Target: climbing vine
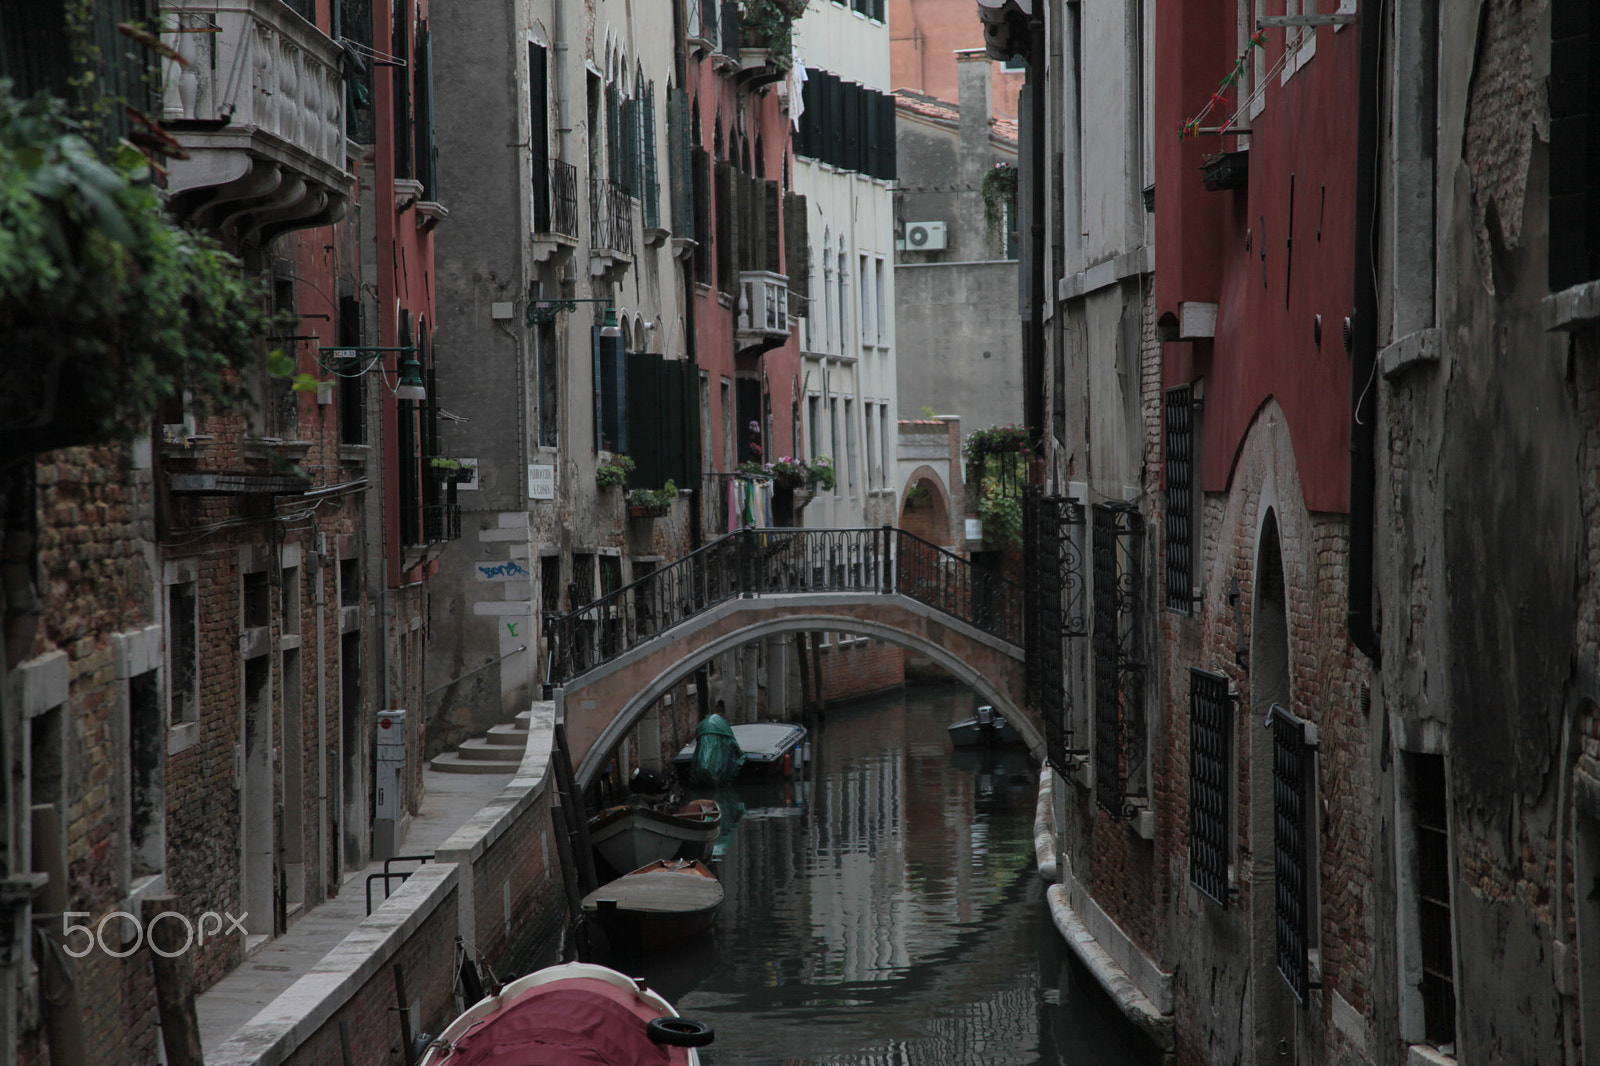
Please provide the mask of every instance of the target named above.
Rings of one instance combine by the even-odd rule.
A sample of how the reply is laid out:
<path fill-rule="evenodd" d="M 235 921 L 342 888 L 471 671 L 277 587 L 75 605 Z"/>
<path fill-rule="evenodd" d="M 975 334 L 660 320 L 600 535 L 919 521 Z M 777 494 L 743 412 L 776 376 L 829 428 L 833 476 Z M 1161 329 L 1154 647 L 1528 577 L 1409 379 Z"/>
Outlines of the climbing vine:
<path fill-rule="evenodd" d="M 985 173 L 980 189 L 989 241 L 1005 249 L 1005 227 L 1009 218 L 1015 218 L 1017 190 L 1017 168 L 1008 164 L 998 164 Z"/>

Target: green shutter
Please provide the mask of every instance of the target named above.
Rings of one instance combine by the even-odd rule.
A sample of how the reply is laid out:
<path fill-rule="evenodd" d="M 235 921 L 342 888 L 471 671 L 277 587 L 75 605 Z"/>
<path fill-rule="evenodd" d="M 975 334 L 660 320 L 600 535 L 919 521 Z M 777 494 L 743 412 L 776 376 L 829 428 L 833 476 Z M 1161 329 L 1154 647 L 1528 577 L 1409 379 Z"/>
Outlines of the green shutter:
<path fill-rule="evenodd" d="M 880 116 L 878 126 L 880 136 L 878 167 L 873 176 L 886 180 L 895 180 L 897 176 L 896 113 L 895 99 L 893 95 L 879 94 L 876 101 Z"/>
<path fill-rule="evenodd" d="M 662 413 L 658 367 L 661 357 L 649 353 L 631 352 L 626 355 L 627 378 L 632 387 L 629 391 L 627 401 L 628 436 L 635 468 L 629 480 L 630 487 L 659 488 L 664 481 L 660 445 Z"/>
<path fill-rule="evenodd" d="M 660 224 L 658 167 L 657 160 L 656 117 L 654 81 L 648 83 L 644 103 L 642 127 L 644 170 L 642 181 L 644 198 L 645 226 L 659 228 Z"/>

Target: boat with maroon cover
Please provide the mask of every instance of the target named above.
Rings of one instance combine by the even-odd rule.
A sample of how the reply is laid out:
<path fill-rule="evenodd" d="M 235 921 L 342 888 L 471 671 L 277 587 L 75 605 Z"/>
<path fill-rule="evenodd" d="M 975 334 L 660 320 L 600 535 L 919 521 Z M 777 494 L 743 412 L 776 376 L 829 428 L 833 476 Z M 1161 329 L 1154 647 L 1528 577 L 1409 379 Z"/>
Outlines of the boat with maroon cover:
<path fill-rule="evenodd" d="M 646 865 L 590 892 L 582 901 L 583 911 L 596 920 L 614 949 L 652 951 L 678 944 L 710 929 L 725 895 L 718 879 L 699 861 L 663 860 Z"/>
<path fill-rule="evenodd" d="M 640 1066 L 699 1066 L 698 1047 L 711 1043 L 715 1035 L 708 1025 L 680 1017 L 672 1005 L 641 983 L 606 967 L 581 962 L 549 967 L 519 979 L 468 1009 L 430 1043 L 418 1066 Z"/>

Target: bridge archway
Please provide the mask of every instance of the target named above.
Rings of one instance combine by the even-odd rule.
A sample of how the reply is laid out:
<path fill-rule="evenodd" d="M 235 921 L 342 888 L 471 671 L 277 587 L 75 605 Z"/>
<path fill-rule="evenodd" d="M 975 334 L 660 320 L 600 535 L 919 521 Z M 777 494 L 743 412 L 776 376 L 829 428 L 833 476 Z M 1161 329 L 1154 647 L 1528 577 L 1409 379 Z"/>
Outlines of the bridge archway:
<path fill-rule="evenodd" d="M 557 707 L 565 723 L 579 781 L 585 788 L 597 778 L 610 752 L 630 733 L 649 707 L 709 658 L 765 637 L 805 631 L 837 631 L 876 637 L 924 654 L 1014 722 L 1035 754 L 1043 753 L 1042 729 L 1022 711 L 1023 675 L 1022 650 L 902 595 L 861 593 L 852 596 L 799 594 L 732 600 L 556 690 Z"/>

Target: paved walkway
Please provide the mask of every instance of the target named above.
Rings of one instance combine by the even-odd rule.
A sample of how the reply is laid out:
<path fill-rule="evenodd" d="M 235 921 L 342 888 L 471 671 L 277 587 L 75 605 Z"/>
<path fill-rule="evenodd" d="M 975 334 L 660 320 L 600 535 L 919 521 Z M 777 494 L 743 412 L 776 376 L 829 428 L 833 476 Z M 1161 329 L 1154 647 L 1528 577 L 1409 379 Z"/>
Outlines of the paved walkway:
<path fill-rule="evenodd" d="M 284 935 L 266 943 L 195 1001 L 203 1048 L 216 1048 L 308 971 L 366 917 L 366 875 L 382 871 L 381 861 L 346 876 L 337 897 L 303 914 Z M 400 854 L 430 854 L 510 782 L 512 774 L 479 775 L 440 773 L 425 768 L 423 808 L 410 825 Z M 373 883 L 374 907 L 383 899 L 380 883 Z"/>

